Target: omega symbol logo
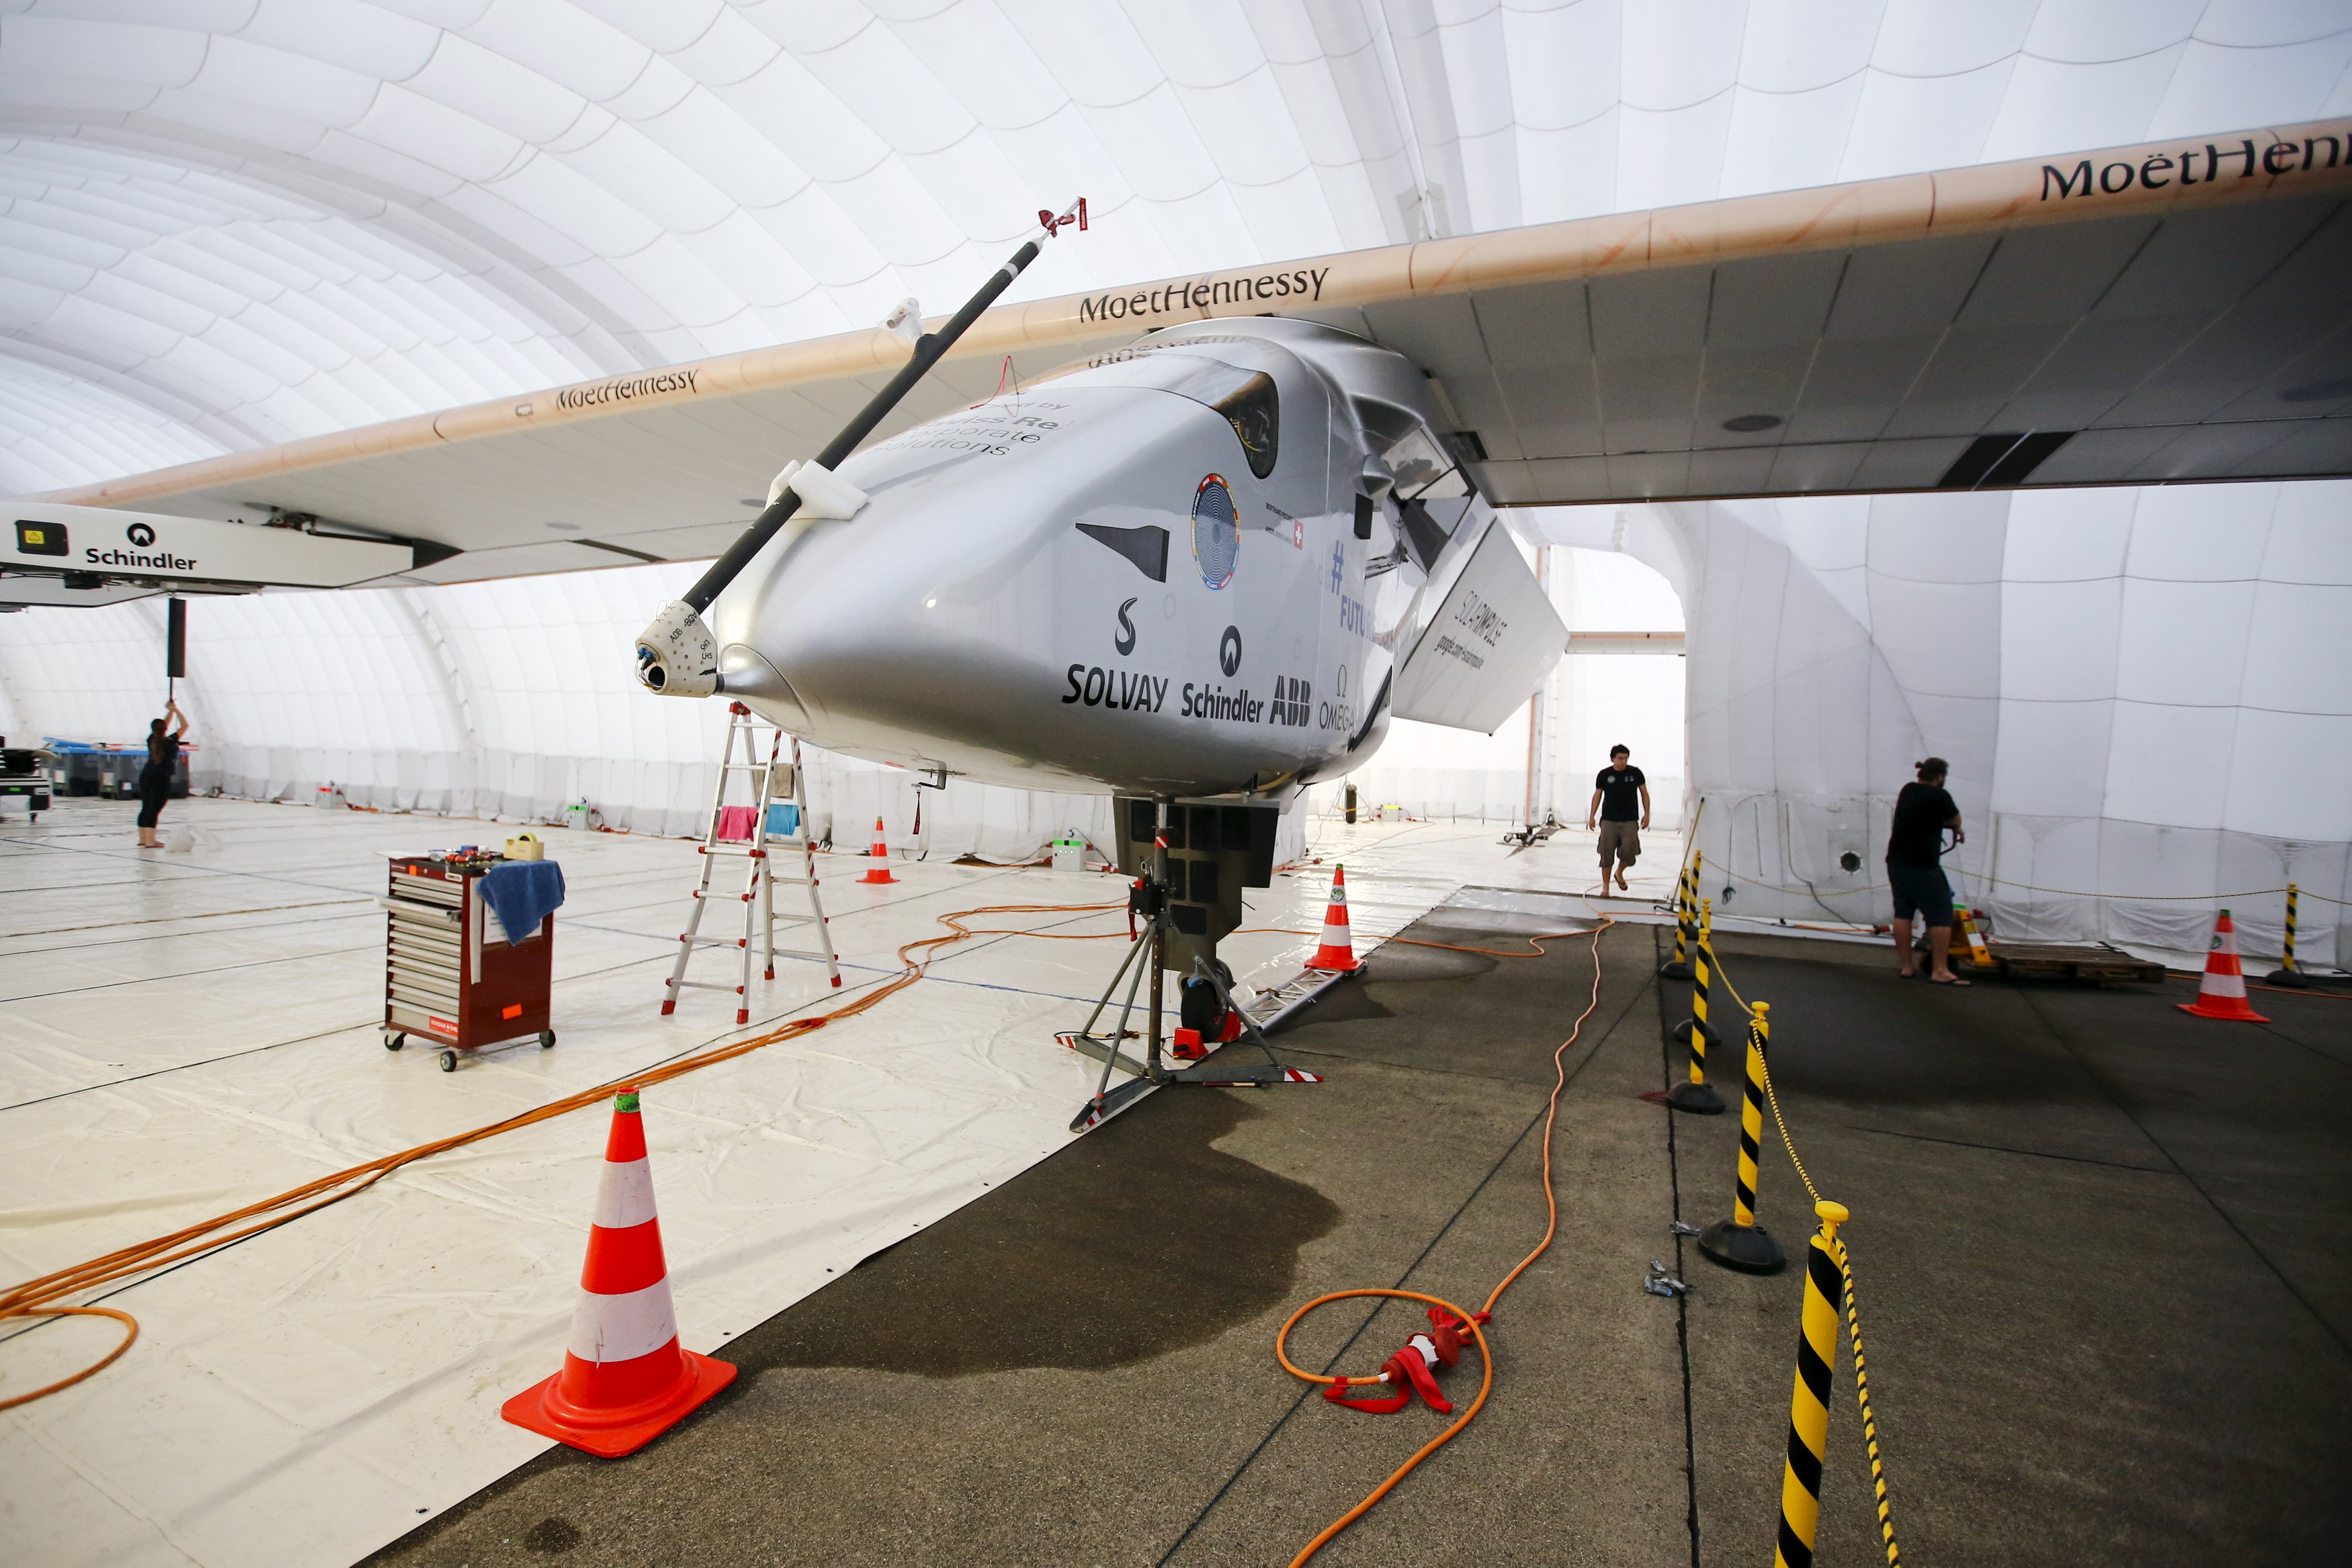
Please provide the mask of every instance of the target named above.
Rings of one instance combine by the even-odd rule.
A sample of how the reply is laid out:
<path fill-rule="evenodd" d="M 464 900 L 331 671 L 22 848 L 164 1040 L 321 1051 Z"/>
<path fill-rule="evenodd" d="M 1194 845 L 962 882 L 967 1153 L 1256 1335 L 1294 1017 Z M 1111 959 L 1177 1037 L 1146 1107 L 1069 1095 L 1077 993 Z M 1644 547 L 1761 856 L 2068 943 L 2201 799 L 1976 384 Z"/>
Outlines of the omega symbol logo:
<path fill-rule="evenodd" d="M 143 548 L 150 546 L 153 543 L 155 536 L 152 528 L 143 523 L 133 523 L 126 530 L 126 537 L 133 546 Z"/>
<path fill-rule="evenodd" d="M 1242 657 L 1242 639 L 1237 627 L 1229 625 L 1225 630 L 1221 640 L 1219 656 L 1222 671 L 1228 677 L 1234 676 L 1237 672 Z"/>

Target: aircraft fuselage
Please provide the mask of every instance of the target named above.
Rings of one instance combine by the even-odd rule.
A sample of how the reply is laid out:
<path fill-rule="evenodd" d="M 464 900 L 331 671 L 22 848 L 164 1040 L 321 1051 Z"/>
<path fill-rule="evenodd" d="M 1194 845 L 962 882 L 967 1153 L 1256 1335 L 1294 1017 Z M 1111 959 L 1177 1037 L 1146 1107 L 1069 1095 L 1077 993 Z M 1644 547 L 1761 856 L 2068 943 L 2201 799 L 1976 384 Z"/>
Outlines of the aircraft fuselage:
<path fill-rule="evenodd" d="M 1381 743 L 1392 669 L 1418 638 L 1428 585 L 1454 570 L 1494 517 L 1454 471 L 1424 404 L 1422 377 L 1399 356 L 1316 324 L 1261 319 L 1175 328 L 868 447 L 839 469 L 871 499 L 851 520 L 793 520 L 711 606 L 722 691 L 814 744 L 852 755 L 1021 787 L 1194 796 L 1279 791 L 1360 765 Z"/>

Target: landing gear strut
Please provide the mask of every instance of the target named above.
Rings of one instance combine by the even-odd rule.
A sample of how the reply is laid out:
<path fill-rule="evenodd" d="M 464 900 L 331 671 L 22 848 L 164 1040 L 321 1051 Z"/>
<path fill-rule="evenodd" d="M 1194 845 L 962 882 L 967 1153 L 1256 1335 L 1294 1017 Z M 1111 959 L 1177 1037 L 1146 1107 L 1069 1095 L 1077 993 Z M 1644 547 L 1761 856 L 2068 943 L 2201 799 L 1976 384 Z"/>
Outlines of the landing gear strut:
<path fill-rule="evenodd" d="M 1256 1019 L 1236 1004 L 1221 965 L 1196 953 L 1191 965 L 1193 982 L 1213 988 L 1228 1024 L 1219 1034 L 1238 1044 L 1245 1040 L 1265 1055 L 1265 1063 L 1246 1066 L 1209 1061 L 1200 1065 L 1171 1067 L 1163 1059 L 1163 1006 L 1160 976 L 1165 965 L 1172 923 L 1167 830 L 1170 802 L 1162 798 L 1154 812 L 1159 829 L 1130 896 L 1130 910 L 1142 921 L 1136 938 L 1082 1029 L 1061 1035 L 1063 1043 L 1104 1063 L 1097 1091 L 1070 1122 L 1074 1134 L 1091 1130 L 1156 1085 L 1173 1083 L 1265 1087 L 1278 1083 L 1320 1082 L 1321 1076 L 1285 1064 L 1271 1049 Z M 1136 1009 L 1137 992 L 1147 972 L 1154 981 L 1147 1004 L 1144 1055 L 1139 1061 L 1120 1047 L 1136 1035 L 1129 1027 Z M 1116 996 L 1120 998 L 1115 1025 L 1107 1035 L 1095 1032 Z M 1112 1086 L 1114 1071 L 1128 1073 L 1127 1081 Z"/>

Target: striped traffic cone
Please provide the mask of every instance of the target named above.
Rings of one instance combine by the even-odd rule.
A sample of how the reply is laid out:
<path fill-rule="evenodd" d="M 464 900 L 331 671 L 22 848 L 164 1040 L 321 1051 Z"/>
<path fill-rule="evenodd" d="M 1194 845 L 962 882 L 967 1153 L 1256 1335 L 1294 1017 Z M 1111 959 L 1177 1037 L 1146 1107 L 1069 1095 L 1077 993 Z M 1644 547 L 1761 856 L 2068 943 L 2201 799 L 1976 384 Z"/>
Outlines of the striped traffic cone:
<path fill-rule="evenodd" d="M 1335 871 L 1318 949 L 1306 967 L 1314 969 L 1350 973 L 1360 967 L 1360 962 L 1352 953 L 1351 933 L 1344 884 L 1344 866 L 1338 866 Z"/>
<path fill-rule="evenodd" d="M 884 836 L 883 820 L 877 815 L 870 854 L 873 863 L 861 879 L 862 883 L 890 884 L 897 882 L 889 868 L 889 854 Z"/>
<path fill-rule="evenodd" d="M 2268 1019 L 2254 1012 L 2249 1004 L 2233 925 L 2228 909 L 2220 910 L 2197 1001 L 2189 1004 L 2178 1004 L 2182 1010 L 2202 1018 L 2229 1020 L 2267 1022 Z"/>
<path fill-rule="evenodd" d="M 636 1092 L 618 1092 L 571 1336 L 562 1370 L 502 1405 L 505 1420 L 601 1457 L 621 1457 L 640 1448 L 733 1382 L 737 1367 L 680 1348 L 667 1273 Z"/>

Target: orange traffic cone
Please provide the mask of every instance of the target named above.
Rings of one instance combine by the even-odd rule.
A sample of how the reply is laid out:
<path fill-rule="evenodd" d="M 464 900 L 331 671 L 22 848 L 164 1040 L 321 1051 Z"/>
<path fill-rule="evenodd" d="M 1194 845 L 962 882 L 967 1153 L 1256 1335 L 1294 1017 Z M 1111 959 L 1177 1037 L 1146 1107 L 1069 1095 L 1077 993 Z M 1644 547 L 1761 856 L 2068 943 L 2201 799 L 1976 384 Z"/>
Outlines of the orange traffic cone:
<path fill-rule="evenodd" d="M 640 1448 L 734 1381 L 738 1368 L 679 1347 L 636 1092 L 618 1092 L 570 1341 L 562 1370 L 502 1405 L 505 1420 L 601 1457 L 620 1457 Z"/>
<path fill-rule="evenodd" d="M 1353 971 L 1360 966 L 1352 952 L 1351 933 L 1344 884 L 1344 866 L 1335 867 L 1335 875 L 1328 900 L 1319 948 L 1307 964 L 1308 968 L 1343 972 Z"/>
<path fill-rule="evenodd" d="M 870 855 L 874 863 L 860 879 L 864 883 L 888 884 L 898 882 L 889 870 L 888 851 L 885 841 L 883 820 L 877 816 Z"/>
<path fill-rule="evenodd" d="M 2268 1022 L 2267 1019 L 2254 1012 L 2248 1002 L 2234 927 L 2228 909 L 2220 910 L 2197 1001 L 2190 1004 L 2178 1004 L 2181 1009 L 2199 1017 L 2228 1020 Z"/>

